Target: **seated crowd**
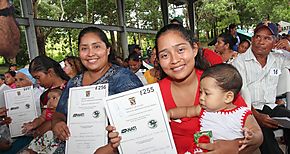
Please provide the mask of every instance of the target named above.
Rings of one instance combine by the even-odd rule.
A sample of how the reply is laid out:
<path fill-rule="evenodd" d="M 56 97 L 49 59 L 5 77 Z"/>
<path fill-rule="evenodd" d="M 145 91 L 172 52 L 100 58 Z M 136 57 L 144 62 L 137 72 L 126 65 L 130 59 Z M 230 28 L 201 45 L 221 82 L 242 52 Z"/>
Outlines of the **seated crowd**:
<path fill-rule="evenodd" d="M 147 84 L 158 83 L 161 91 L 165 107 L 168 114 L 173 137 L 178 153 L 193 153 L 197 150 L 206 150 L 215 153 L 252 153 L 259 148 L 262 154 L 274 154 L 283 153 L 278 144 L 273 131 L 282 128 L 284 135 L 283 139 L 290 154 L 290 129 L 282 127 L 272 117 L 290 117 L 290 112 L 285 106 L 288 102 L 276 98 L 277 87 L 282 70 L 290 70 L 290 44 L 286 37 L 279 40 L 277 26 L 270 22 L 258 24 L 254 31 L 254 36 L 249 40 L 240 40 L 236 32 L 236 25 L 230 24 L 228 32 L 219 35 L 214 47 L 214 51 L 207 48 L 203 48 L 197 40 L 193 38 L 192 32 L 183 27 L 176 18 L 174 23 L 165 26 L 159 30 L 156 36 L 155 45 L 149 54 L 148 60 L 143 60 L 140 46 L 133 47 L 127 59 L 123 61 L 121 57 L 115 56 L 107 36 L 101 29 L 94 27 L 88 27 L 81 30 L 78 37 L 78 45 L 79 57 L 69 56 L 60 63 L 44 55 L 38 56 L 31 61 L 28 67 L 17 70 L 16 65 L 11 65 L 9 70 L 0 76 L 0 86 L 7 86 L 11 89 L 32 86 L 34 90 L 35 103 L 38 109 L 38 117 L 31 121 L 23 124 L 22 131 L 25 135 L 20 137 L 10 138 L 8 125 L 14 120 L 6 115 L 7 109 L 1 106 L 0 111 L 1 118 L 0 125 L 0 153 L 4 154 L 21 152 L 36 153 L 65 153 L 65 141 L 70 137 L 70 129 L 67 125 L 69 88 L 109 83 L 108 95 L 112 95 L 140 87 Z M 225 114 L 226 122 L 216 118 L 214 132 L 219 135 L 214 137 L 214 143 L 193 144 L 194 134 L 202 129 L 199 123 L 204 122 L 203 127 L 210 127 L 206 118 L 213 118 L 211 113 L 224 112 L 236 110 L 240 115 Z M 121 138 L 115 127 L 107 126 L 109 142 L 105 145 L 96 149 L 95 154 L 117 153 Z M 221 125 L 225 125 L 227 131 L 217 129 Z M 237 134 L 233 133 L 237 125 L 240 130 Z M 181 122 L 173 120 L 180 118 Z M 39 143 L 40 140 L 48 141 Z"/>

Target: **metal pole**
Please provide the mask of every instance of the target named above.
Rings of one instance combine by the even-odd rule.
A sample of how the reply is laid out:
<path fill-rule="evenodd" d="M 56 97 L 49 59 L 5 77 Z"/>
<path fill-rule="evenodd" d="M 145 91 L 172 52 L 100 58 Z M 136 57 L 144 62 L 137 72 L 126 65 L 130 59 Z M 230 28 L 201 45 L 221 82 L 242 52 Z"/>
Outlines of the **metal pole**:
<path fill-rule="evenodd" d="M 195 32 L 195 28 L 194 26 L 195 22 L 194 24 L 195 20 L 194 22 L 194 16 L 195 12 L 193 8 L 194 8 L 194 0 L 188 0 L 188 14 L 189 18 L 190 28 L 193 32 L 194 34 Z"/>
<path fill-rule="evenodd" d="M 166 25 L 167 25 L 169 20 L 168 13 L 168 0 L 160 0 L 162 13 L 163 20 L 163 24 Z"/>
<path fill-rule="evenodd" d="M 33 10 L 32 1 L 30 0 L 21 0 L 20 4 L 22 12 L 22 16 L 26 18 L 28 18 L 28 26 L 25 27 L 25 38 L 26 36 L 27 47 L 29 55 L 29 59 L 31 60 L 35 58 L 35 57 L 39 55 L 37 43 L 36 36 L 35 27 L 33 18 L 34 18 L 33 14 Z"/>
<path fill-rule="evenodd" d="M 123 31 L 120 32 L 121 42 L 123 53 L 123 57 L 124 59 L 128 57 L 129 53 L 128 48 L 127 33 L 125 21 L 125 7 L 124 0 L 116 0 L 117 2 L 117 8 L 119 19 L 118 17 L 119 21 L 119 25 L 122 26 Z"/>

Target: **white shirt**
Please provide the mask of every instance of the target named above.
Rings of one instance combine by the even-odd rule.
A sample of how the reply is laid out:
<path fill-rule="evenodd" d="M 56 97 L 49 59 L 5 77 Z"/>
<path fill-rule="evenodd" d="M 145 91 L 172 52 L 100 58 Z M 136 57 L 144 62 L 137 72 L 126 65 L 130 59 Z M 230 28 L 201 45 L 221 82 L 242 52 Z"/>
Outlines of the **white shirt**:
<path fill-rule="evenodd" d="M 36 108 L 38 116 L 42 115 L 41 114 L 40 98 L 40 97 L 43 92 L 44 92 L 44 88 L 38 86 L 34 86 L 36 87 L 33 87 L 34 96 Z"/>
<path fill-rule="evenodd" d="M 239 138 L 244 138 L 244 135 L 242 129 L 244 127 L 247 117 L 252 114 L 251 109 L 246 107 L 235 107 L 237 108 L 231 110 L 225 111 L 226 110 L 214 112 L 209 112 L 204 110 L 201 112 L 200 121 L 200 131 L 212 131 L 213 139 L 214 140 L 233 140 Z"/>
<path fill-rule="evenodd" d="M 140 80 L 143 84 L 143 85 L 147 85 L 147 81 L 143 74 L 143 70 L 141 69 L 140 69 L 136 72 L 135 73 L 135 74 Z"/>
<path fill-rule="evenodd" d="M 247 104 L 251 104 L 256 109 L 263 109 L 263 106 L 266 105 L 273 109 L 276 105 L 275 102 L 276 98 L 276 94 L 278 82 L 279 77 L 283 68 L 290 69 L 290 59 L 285 56 L 285 55 L 277 53 L 270 52 L 267 58 L 266 64 L 263 68 L 257 60 L 252 51 L 251 47 L 244 53 L 239 55 L 235 60 L 233 64 L 239 71 L 243 79 L 243 86 L 240 94 L 244 97 Z"/>

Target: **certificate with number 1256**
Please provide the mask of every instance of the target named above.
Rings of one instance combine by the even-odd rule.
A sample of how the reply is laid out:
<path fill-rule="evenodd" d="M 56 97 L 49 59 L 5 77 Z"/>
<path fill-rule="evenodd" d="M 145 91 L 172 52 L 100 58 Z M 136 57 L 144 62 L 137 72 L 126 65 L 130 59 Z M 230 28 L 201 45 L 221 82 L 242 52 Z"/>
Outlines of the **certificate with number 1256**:
<path fill-rule="evenodd" d="M 122 138 L 119 148 L 119 153 L 128 154 L 156 153 L 169 154 L 176 154 L 176 148 L 173 139 L 167 116 L 164 105 L 159 86 L 158 84 L 151 84 L 146 86 L 128 91 L 118 94 L 107 97 L 105 105 L 106 111 L 111 125 L 115 126 L 117 130 Z"/>
<path fill-rule="evenodd" d="M 107 117 L 105 113 L 104 103 L 104 99 L 108 94 L 108 84 L 97 84 L 99 85 L 86 86 L 82 87 L 70 88 L 68 108 L 68 119 L 67 124 L 69 128 L 71 135 L 66 143 L 66 154 L 78 154 L 82 153 L 86 154 L 93 153 L 99 147 L 107 144 L 107 132 L 105 129 L 107 125 Z"/>

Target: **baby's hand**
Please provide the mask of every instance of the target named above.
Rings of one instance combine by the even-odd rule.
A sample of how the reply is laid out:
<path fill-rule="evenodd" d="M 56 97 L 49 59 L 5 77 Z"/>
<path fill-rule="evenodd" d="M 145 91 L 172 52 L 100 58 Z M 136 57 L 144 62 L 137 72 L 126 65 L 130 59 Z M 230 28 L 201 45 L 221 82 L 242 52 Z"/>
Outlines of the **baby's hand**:
<path fill-rule="evenodd" d="M 29 123 L 24 123 L 22 127 L 23 129 L 22 128 L 22 133 L 25 133 L 26 134 L 33 129 L 33 125 L 32 122 L 27 122 Z"/>
<path fill-rule="evenodd" d="M 239 148 L 239 151 L 243 150 L 244 148 L 252 144 L 253 140 L 254 133 L 252 132 L 254 131 L 249 130 L 249 129 L 245 127 L 243 128 L 242 129 L 244 133 L 244 137 L 245 135 L 244 140 L 243 140 L 239 142 L 243 145 Z"/>

